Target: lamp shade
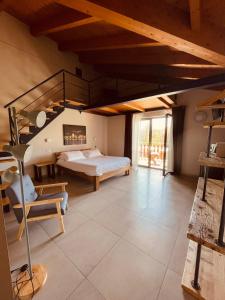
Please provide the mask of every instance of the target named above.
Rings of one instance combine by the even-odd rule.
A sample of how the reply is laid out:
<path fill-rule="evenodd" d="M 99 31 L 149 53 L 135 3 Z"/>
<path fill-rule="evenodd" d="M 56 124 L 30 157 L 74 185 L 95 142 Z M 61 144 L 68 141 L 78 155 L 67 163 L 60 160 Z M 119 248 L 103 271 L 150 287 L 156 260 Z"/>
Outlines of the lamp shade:
<path fill-rule="evenodd" d="M 30 112 L 23 110 L 22 110 L 18 113 L 21 115 L 26 118 L 34 125 L 39 128 L 43 127 L 46 121 L 46 113 L 43 111 L 34 111 Z"/>
<path fill-rule="evenodd" d="M 19 178 L 18 170 L 16 166 L 13 166 L 7 169 L 7 170 L 3 172 L 2 177 L 1 175 L 3 182 L 5 182 L 12 183 L 18 180 Z"/>
<path fill-rule="evenodd" d="M 5 145 L 3 146 L 3 150 L 8 152 L 12 154 L 17 160 L 25 162 L 29 160 L 31 156 L 31 149 L 30 145 L 20 144 L 13 146 L 9 145 Z"/>

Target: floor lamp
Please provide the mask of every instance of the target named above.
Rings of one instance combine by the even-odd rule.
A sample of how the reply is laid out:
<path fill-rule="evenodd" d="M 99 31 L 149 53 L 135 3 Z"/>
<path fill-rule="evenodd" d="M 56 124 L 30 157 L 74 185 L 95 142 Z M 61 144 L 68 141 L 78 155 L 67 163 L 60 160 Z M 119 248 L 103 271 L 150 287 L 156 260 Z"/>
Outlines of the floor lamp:
<path fill-rule="evenodd" d="M 43 265 L 32 265 L 31 260 L 30 248 L 29 235 L 27 223 L 26 212 L 26 208 L 24 195 L 23 176 L 23 163 L 29 160 L 31 153 L 31 146 L 24 144 L 20 144 L 18 126 L 18 122 L 17 118 L 19 114 L 27 119 L 34 125 L 39 128 L 43 127 L 46 121 L 46 116 L 45 112 L 41 111 L 32 111 L 34 112 L 21 111 L 17 114 L 15 108 L 12 108 L 13 128 L 15 139 L 15 145 L 4 145 L 3 150 L 12 154 L 16 159 L 18 163 L 19 173 L 17 180 L 19 179 L 20 183 L 21 195 L 22 203 L 23 217 L 25 228 L 26 246 L 27 250 L 28 264 L 28 268 L 21 269 L 21 275 L 17 281 L 17 285 L 14 290 L 14 291 L 20 299 L 28 299 L 32 297 L 45 283 L 47 278 L 47 271 Z M 7 171 L 3 177 L 3 180 L 10 182 L 14 181 L 13 180 L 12 173 L 10 176 L 10 170 Z"/>

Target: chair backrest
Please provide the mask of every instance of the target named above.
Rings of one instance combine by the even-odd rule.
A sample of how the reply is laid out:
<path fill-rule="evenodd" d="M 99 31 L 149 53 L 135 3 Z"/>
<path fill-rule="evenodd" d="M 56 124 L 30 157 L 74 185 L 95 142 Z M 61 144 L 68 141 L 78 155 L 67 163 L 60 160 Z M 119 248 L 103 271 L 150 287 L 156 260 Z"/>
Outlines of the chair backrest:
<path fill-rule="evenodd" d="M 20 185 L 20 180 L 18 179 L 9 186 L 6 190 L 6 194 L 9 199 L 12 206 L 16 204 L 21 204 L 22 202 L 21 190 Z M 25 175 L 23 176 L 23 180 L 24 194 L 25 202 L 32 202 L 36 200 L 38 196 L 35 190 L 35 188 L 31 179 L 29 175 Z M 22 209 L 14 209 L 14 212 L 19 223 L 22 221 L 23 215 Z"/>

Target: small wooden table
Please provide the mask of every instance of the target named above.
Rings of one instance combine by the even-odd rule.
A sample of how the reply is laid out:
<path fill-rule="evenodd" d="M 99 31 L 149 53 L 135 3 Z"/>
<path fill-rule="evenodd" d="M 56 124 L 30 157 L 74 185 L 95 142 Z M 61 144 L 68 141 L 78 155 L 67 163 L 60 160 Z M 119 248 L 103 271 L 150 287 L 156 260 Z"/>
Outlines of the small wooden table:
<path fill-rule="evenodd" d="M 42 182 L 42 167 L 47 167 L 47 171 L 48 177 L 55 178 L 55 163 L 52 161 L 42 161 L 44 162 L 39 162 L 34 164 L 34 168 L 35 180 Z"/>

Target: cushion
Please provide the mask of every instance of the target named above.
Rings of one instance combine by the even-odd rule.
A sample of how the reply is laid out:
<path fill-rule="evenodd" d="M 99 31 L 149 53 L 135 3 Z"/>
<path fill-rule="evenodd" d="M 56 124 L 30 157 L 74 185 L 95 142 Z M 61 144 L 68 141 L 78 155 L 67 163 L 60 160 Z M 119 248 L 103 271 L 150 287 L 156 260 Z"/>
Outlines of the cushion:
<path fill-rule="evenodd" d="M 28 215 L 28 218 L 31 217 L 41 216 L 51 214 L 57 213 L 57 211 L 55 203 L 50 204 L 37 206 L 32 207 Z M 66 211 L 68 203 L 68 193 L 66 192 L 60 192 L 62 193 L 48 194 L 44 194 L 37 197 L 36 201 L 46 200 L 45 199 L 63 198 L 63 200 L 64 201 L 60 202 L 61 209 L 61 213 L 64 215 Z"/>
<path fill-rule="evenodd" d="M 81 159 L 85 159 L 85 157 L 82 151 L 69 151 L 67 152 L 62 152 L 60 155 L 60 159 L 64 159 L 66 161 L 73 161 Z"/>
<path fill-rule="evenodd" d="M 9 186 L 6 190 L 6 194 L 8 198 L 9 198 L 12 205 L 22 203 L 22 198 L 21 193 L 20 182 L 19 178 Z M 25 175 L 23 176 L 23 180 L 24 194 L 25 202 L 32 202 L 36 200 L 38 196 L 35 190 L 35 188 L 31 179 L 29 175 Z"/>
<path fill-rule="evenodd" d="M 86 158 L 91 158 L 95 157 L 102 156 L 101 151 L 100 153 L 99 149 L 95 149 L 91 150 L 84 150 L 83 152 Z"/>

